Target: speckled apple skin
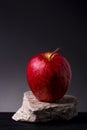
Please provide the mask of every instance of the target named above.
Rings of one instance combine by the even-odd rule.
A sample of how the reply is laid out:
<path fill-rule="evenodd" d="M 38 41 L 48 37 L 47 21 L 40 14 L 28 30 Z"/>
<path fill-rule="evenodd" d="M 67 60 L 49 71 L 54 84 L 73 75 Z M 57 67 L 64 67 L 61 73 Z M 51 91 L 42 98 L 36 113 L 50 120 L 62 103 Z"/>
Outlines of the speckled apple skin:
<path fill-rule="evenodd" d="M 29 60 L 26 71 L 27 80 L 30 88 L 38 100 L 45 102 L 56 102 L 54 101 L 58 100 L 63 97 L 67 90 L 69 85 L 70 85 L 72 75 L 70 65 L 66 58 L 61 55 L 57 53 L 49 59 L 45 57 L 46 54 L 52 52 L 44 52 L 46 53 L 41 53 L 36 55 Z"/>

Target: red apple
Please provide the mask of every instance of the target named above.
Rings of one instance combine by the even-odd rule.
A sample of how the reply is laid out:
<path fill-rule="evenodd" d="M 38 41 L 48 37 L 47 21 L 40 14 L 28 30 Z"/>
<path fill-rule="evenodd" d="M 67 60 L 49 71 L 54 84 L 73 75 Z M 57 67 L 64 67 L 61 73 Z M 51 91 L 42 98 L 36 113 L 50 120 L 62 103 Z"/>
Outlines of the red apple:
<path fill-rule="evenodd" d="M 51 52 L 46 52 L 38 54 L 33 57 L 29 60 L 26 73 L 27 75 L 27 80 L 30 87 L 33 93 L 36 97 L 39 100 L 45 102 L 54 102 L 59 99 L 63 97 L 67 90 L 71 80 L 71 69 L 69 63 L 66 59 L 66 58 L 59 54 L 58 52 L 59 48 L 58 47 L 55 51 Z"/>

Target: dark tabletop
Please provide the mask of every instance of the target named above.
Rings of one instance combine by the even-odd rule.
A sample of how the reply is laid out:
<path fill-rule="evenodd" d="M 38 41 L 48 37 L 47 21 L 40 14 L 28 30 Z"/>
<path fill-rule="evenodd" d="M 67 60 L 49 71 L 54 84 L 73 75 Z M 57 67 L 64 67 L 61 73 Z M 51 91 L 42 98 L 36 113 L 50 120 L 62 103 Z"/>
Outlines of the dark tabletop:
<path fill-rule="evenodd" d="M 78 116 L 73 118 L 74 119 L 72 119 L 68 121 L 59 121 L 59 120 L 47 122 L 45 123 L 30 123 L 17 121 L 17 122 L 11 119 L 11 118 L 14 113 L 9 112 L 11 113 L 5 112 L 6 113 L 2 112 L 4 113 L 0 113 L 0 130 L 48 130 L 46 129 L 53 130 L 78 130 L 76 129 L 83 130 L 87 130 L 87 114 L 86 112 L 82 112 L 78 113 Z"/>

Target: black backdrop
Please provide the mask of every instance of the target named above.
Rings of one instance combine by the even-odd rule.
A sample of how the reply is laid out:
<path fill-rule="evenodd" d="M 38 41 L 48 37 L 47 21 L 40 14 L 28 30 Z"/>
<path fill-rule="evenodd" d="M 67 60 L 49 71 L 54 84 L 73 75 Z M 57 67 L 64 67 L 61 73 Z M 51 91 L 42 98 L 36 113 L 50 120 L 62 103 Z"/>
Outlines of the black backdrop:
<path fill-rule="evenodd" d="M 45 51 L 52 51 L 58 47 L 62 48 L 61 49 L 60 53 L 66 57 L 69 61 L 72 69 L 72 81 L 67 92 L 68 94 L 72 94 L 78 98 L 79 102 L 78 110 L 81 111 L 86 111 L 87 109 L 87 103 L 85 103 L 85 102 L 87 98 L 87 81 L 86 83 L 87 75 L 86 71 L 87 63 L 87 57 L 86 59 L 87 53 L 87 14 L 86 3 L 80 2 L 66 2 L 61 1 L 61 2 L 50 1 L 46 0 L 47 1 L 32 1 L 34 0 L 28 1 L 19 1 L 21 2 L 14 0 L 16 1 L 3 1 L 0 5 L 0 111 L 16 111 L 20 106 L 22 102 L 23 93 L 29 90 L 29 88 L 26 79 L 26 66 L 28 61 L 34 54 L 39 53 Z"/>

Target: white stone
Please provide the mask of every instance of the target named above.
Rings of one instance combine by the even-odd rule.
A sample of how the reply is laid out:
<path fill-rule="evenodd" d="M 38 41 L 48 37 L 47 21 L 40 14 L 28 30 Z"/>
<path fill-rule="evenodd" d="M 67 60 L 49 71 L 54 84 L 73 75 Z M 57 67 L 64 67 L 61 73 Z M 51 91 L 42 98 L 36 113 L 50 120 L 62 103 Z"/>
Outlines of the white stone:
<path fill-rule="evenodd" d="M 36 98 L 32 93 L 31 91 L 28 91 L 24 93 L 23 101 L 22 105 L 18 110 L 12 117 L 13 120 L 18 121 L 36 122 L 44 122 L 49 121 L 55 119 L 53 120 L 58 119 L 63 119 L 68 120 L 72 118 L 78 114 L 77 109 L 78 102 L 76 98 L 76 97 L 70 95 L 66 95 L 58 101 L 54 102 L 56 103 L 41 102 L 37 99 Z"/>

